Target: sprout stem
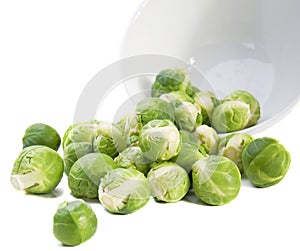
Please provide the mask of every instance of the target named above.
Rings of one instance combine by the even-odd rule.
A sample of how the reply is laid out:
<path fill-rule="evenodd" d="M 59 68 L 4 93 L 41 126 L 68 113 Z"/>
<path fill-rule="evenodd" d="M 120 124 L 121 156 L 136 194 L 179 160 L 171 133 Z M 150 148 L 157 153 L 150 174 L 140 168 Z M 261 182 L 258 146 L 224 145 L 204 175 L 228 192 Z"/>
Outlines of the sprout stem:
<path fill-rule="evenodd" d="M 11 182 L 14 187 L 18 190 L 25 190 L 25 189 L 30 187 L 36 184 L 37 182 L 37 176 L 38 172 L 34 171 L 36 172 L 32 172 L 24 174 L 17 174 L 11 175 Z"/>

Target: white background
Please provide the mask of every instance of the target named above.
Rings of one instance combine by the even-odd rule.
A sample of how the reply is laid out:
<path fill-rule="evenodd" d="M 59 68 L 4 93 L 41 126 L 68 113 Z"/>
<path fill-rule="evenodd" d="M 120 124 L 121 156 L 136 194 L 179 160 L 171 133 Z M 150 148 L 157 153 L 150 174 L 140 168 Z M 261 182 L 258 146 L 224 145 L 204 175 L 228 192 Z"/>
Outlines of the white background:
<path fill-rule="evenodd" d="M 65 175 L 53 194 L 43 196 L 27 195 L 14 189 L 10 183 L 9 178 L 13 163 L 22 147 L 21 140 L 26 127 L 38 121 L 53 126 L 62 135 L 72 121 L 76 103 L 81 92 L 89 80 L 101 69 L 119 58 L 121 45 L 127 26 L 142 0 L 125 1 L 121 0 L 75 1 L 50 0 L 52 1 L 31 0 L 23 1 L 12 0 L 0 2 L 0 68 L 1 146 L 0 190 L 1 196 L 0 217 L 0 250 L 53 250 L 65 248 L 52 235 L 52 218 L 59 203 L 65 200 L 72 200 Z M 255 136 L 269 136 L 279 139 L 291 153 L 292 161 L 289 171 L 284 180 L 276 186 L 264 189 L 254 188 L 245 180 L 238 196 L 233 202 L 221 207 L 205 206 L 193 198 L 173 204 L 159 204 L 151 200 L 145 207 L 133 214 L 124 216 L 108 214 L 97 201 L 90 202 L 98 218 L 98 230 L 91 240 L 71 249 L 79 250 L 243 250 L 300 250 L 300 207 L 299 198 L 300 184 L 299 124 L 300 105 L 298 104 L 288 116 L 269 129 Z"/>

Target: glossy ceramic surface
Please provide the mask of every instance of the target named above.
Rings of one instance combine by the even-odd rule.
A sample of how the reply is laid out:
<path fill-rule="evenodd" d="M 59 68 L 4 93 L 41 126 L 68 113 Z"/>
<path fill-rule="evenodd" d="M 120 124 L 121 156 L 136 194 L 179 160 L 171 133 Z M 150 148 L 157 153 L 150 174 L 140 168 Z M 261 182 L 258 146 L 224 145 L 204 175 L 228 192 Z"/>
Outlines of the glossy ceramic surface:
<path fill-rule="evenodd" d="M 246 131 L 257 132 L 269 127 L 284 116 L 298 102 L 300 95 L 300 1 L 294 0 L 230 0 L 226 1 L 218 0 L 152 0 L 145 1 L 137 12 L 129 26 L 122 45 L 121 53 L 124 57 L 148 53 L 174 56 L 188 61 L 203 72 L 216 91 L 219 99 L 233 90 L 240 89 L 251 91 L 259 100 L 262 107 L 262 117 L 258 124 Z"/>

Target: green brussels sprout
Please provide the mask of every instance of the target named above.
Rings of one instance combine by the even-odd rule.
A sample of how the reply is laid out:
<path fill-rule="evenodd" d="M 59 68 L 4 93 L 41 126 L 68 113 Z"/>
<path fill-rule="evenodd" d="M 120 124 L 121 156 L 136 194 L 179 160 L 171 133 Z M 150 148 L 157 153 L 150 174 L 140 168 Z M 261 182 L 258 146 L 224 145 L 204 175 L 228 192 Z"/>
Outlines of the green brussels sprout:
<path fill-rule="evenodd" d="M 64 171 L 66 175 L 69 175 L 70 170 L 74 163 L 80 158 L 89 153 L 92 153 L 93 151 L 93 146 L 91 143 L 87 142 L 75 142 L 66 146 L 63 151 L 64 161 Z"/>
<path fill-rule="evenodd" d="M 158 97 L 165 93 L 169 93 L 173 91 L 180 91 L 184 93 L 186 93 L 190 96 L 191 96 L 193 92 L 191 83 L 187 72 L 185 69 L 178 68 L 176 69 L 170 69 L 162 70 L 156 77 L 155 81 L 152 86 L 152 97 Z"/>
<path fill-rule="evenodd" d="M 176 100 L 185 101 L 189 102 L 194 103 L 194 99 L 188 95 L 184 92 L 180 91 L 173 91 L 169 93 L 165 93 L 159 96 L 159 99 L 163 100 L 169 103 Z"/>
<path fill-rule="evenodd" d="M 237 90 L 225 97 L 224 101 L 240 101 L 245 103 L 249 105 L 250 109 L 250 117 L 246 126 L 247 127 L 249 127 L 256 124 L 260 117 L 260 105 L 258 100 L 250 93 L 246 91 L 242 90 Z"/>
<path fill-rule="evenodd" d="M 249 105 L 243 102 L 239 101 L 227 101 L 215 107 L 212 113 L 211 122 L 212 126 L 220 133 L 234 132 L 235 131 L 241 130 L 247 127 L 251 114 Z"/>
<path fill-rule="evenodd" d="M 196 127 L 202 124 L 202 119 L 201 110 L 200 110 L 193 104 L 189 102 L 185 101 L 182 101 L 176 100 L 171 102 L 171 106 L 172 105 L 174 109 L 174 113 L 175 123 L 178 128 L 178 129 L 190 131 L 190 132 L 194 131 Z"/>
<path fill-rule="evenodd" d="M 268 187 L 276 184 L 280 182 L 284 177 L 289 169 L 291 158 L 289 152 L 275 139 L 267 137 L 263 137 L 254 140 L 245 147 L 242 153 L 242 160 L 244 168 L 244 171 L 249 180 L 257 187 Z"/>
<path fill-rule="evenodd" d="M 247 134 L 238 133 L 236 134 L 230 134 L 221 139 L 219 143 L 218 150 L 218 155 L 221 155 L 230 159 L 237 165 L 242 175 L 244 171 L 243 169 L 242 156 L 242 152 L 245 147 L 254 139 L 253 137 Z"/>
<path fill-rule="evenodd" d="M 23 148 L 25 148 L 34 145 L 42 145 L 47 146 L 51 148 L 56 151 L 57 151 L 60 145 L 61 141 L 60 135 L 58 134 L 56 130 L 48 125 L 40 123 L 36 123 L 28 127 L 26 130 L 22 140 L 23 144 Z"/>
<path fill-rule="evenodd" d="M 138 121 L 138 116 L 134 113 L 129 113 L 122 117 L 120 121 L 117 122 L 117 126 L 119 126 L 121 130 L 122 130 L 128 146 L 137 144 L 138 142 L 139 133 L 143 125 L 142 123 Z"/>
<path fill-rule="evenodd" d="M 70 246 L 75 246 L 80 244 L 86 241 L 92 237 L 96 233 L 98 223 L 97 218 L 92 208 L 88 204 L 81 200 L 77 200 L 69 202 L 65 201 L 65 202 L 60 203 L 54 215 L 53 220 L 53 233 L 57 240 L 65 245 Z"/>
<path fill-rule="evenodd" d="M 146 98 L 144 99 L 143 99 L 139 102 L 138 103 L 136 107 L 136 113 L 138 117 L 138 121 L 144 125 L 150 121 L 155 120 L 162 119 L 160 120 L 167 119 L 173 122 L 174 122 L 174 112 L 170 104 L 169 103 L 158 98 Z"/>
<path fill-rule="evenodd" d="M 123 151 L 127 146 L 126 138 L 123 132 L 120 127 L 115 124 L 102 121 L 98 123 L 96 130 L 96 136 L 93 143 L 94 147 L 94 151 L 106 154 L 112 157 L 113 158 L 117 156 L 119 152 Z"/>
<path fill-rule="evenodd" d="M 151 164 L 149 160 L 145 158 L 144 154 L 140 148 L 141 147 L 136 146 L 132 146 L 127 148 L 118 155 L 114 160 L 116 164 L 117 167 L 122 168 L 130 168 L 135 169 L 141 172 L 146 176 L 151 167 L 150 164 Z"/>
<path fill-rule="evenodd" d="M 214 93 L 210 92 L 203 92 L 199 91 L 201 92 L 196 92 L 194 96 L 193 96 L 195 104 L 201 108 L 201 112 L 203 119 L 203 123 L 209 125 L 212 123 L 210 122 L 213 109 L 218 105 L 220 104 L 220 102 L 216 97 Z"/>
<path fill-rule="evenodd" d="M 203 158 L 199 160 L 194 164 L 192 168 L 192 172 L 193 188 L 195 193 L 201 200 L 207 204 L 212 205 L 222 205 L 227 203 L 235 199 L 238 194 L 240 190 L 241 184 L 241 175 L 238 168 L 233 161 L 225 157 L 215 155 L 211 155 L 207 158 Z"/>
<path fill-rule="evenodd" d="M 197 127 L 193 133 L 195 136 L 198 142 L 199 147 L 200 146 L 203 146 L 207 153 L 210 154 L 216 154 L 218 150 L 218 146 L 220 138 L 219 137 L 217 133 L 213 128 L 206 125 L 201 125 Z"/>
<path fill-rule="evenodd" d="M 101 180 L 99 187 L 99 200 L 104 207 L 111 213 L 128 214 L 136 211 L 141 208 L 149 201 L 151 194 L 151 188 L 149 183 L 147 179 L 144 174 L 136 170 L 132 169 L 117 168 L 107 173 Z"/>
<path fill-rule="evenodd" d="M 97 126 L 99 123 L 99 121 L 93 120 L 94 121 L 81 122 L 70 126 L 65 133 L 62 142 L 63 149 L 64 148 L 69 144 L 73 143 L 74 142 L 88 142 L 93 143 L 94 139 L 96 136 L 97 130 Z"/>
<path fill-rule="evenodd" d="M 180 134 L 177 128 L 171 121 L 167 120 L 152 120 L 144 126 L 141 130 L 139 138 L 139 145 L 141 149 L 144 153 L 146 158 L 153 162 L 153 161 L 168 160 L 170 159 L 179 153 L 181 142 Z"/>
<path fill-rule="evenodd" d="M 151 186 L 152 192 L 153 197 L 158 201 L 169 202 L 176 202 L 182 199 L 187 193 L 189 189 L 190 185 L 190 181 L 187 172 L 183 168 L 176 164 L 171 162 L 165 162 L 155 165 L 149 172 L 147 177 Z"/>
<path fill-rule="evenodd" d="M 52 191 L 58 185 L 61 180 L 63 175 L 64 167 L 63 161 L 59 154 L 54 150 L 46 146 L 34 145 L 35 146 L 30 146 L 23 149 L 16 160 L 15 160 L 13 169 L 11 175 L 11 182 L 14 187 L 19 190 L 24 190 L 29 193 L 38 194 L 48 193 Z"/>
<path fill-rule="evenodd" d="M 111 157 L 105 154 L 101 153 L 89 153 L 76 161 L 73 165 L 70 171 L 68 178 L 68 184 L 70 189 L 72 193 L 75 197 L 84 197 L 92 199 L 98 197 L 98 189 L 101 178 L 105 176 L 108 172 L 116 167 L 115 163 Z"/>

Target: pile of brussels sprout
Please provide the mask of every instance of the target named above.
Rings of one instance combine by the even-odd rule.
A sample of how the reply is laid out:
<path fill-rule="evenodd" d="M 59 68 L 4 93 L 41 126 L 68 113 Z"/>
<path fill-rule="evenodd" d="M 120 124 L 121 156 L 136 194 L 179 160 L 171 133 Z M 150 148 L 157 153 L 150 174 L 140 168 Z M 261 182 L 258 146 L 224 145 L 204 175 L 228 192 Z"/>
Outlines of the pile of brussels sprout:
<path fill-rule="evenodd" d="M 98 199 L 106 210 L 115 214 L 130 214 L 145 206 L 152 196 L 156 201 L 171 203 L 181 200 L 190 190 L 206 204 L 216 206 L 228 203 L 237 197 L 241 187 L 241 179 L 243 175 L 257 187 L 268 187 L 276 184 L 282 180 L 289 169 L 290 161 L 290 154 L 276 139 L 266 137 L 254 139 L 252 136 L 238 131 L 256 124 L 260 117 L 260 106 L 258 100 L 249 92 L 238 90 L 231 93 L 222 100 L 218 99 L 214 93 L 201 91 L 191 84 L 187 72 L 182 69 L 169 69 L 159 72 L 152 86 L 151 96 L 138 102 L 135 110 L 127 114 L 119 121 L 115 123 L 94 120 L 73 124 L 65 131 L 62 141 L 56 130 L 46 124 L 35 124 L 26 129 L 23 139 L 23 149 L 16 160 L 11 175 L 11 183 L 17 189 L 36 194 L 49 193 L 58 185 L 64 173 L 68 179 L 68 185 L 72 195 L 79 199 L 69 202 L 61 202 L 53 218 L 53 232 L 56 238 L 66 245 L 77 245 L 93 237 L 97 227 L 97 218 L 91 207 L 83 199 Z M 63 158 L 56 152 L 62 144 Z"/>

